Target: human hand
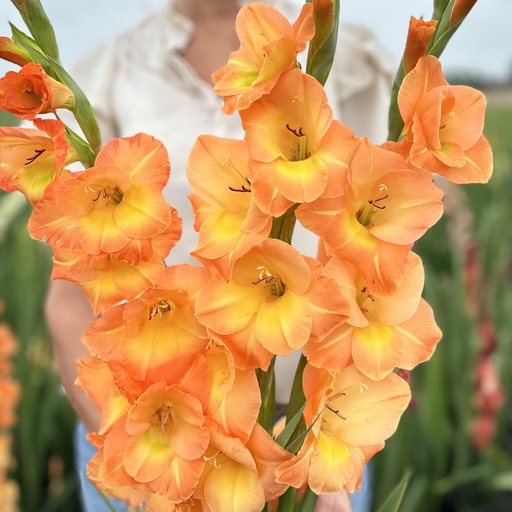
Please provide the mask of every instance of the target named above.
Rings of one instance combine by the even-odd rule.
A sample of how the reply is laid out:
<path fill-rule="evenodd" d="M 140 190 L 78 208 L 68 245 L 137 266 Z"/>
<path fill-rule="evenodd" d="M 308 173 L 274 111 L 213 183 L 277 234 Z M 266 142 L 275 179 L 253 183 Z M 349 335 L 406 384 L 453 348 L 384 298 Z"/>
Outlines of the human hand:
<path fill-rule="evenodd" d="M 344 490 L 332 493 L 328 493 L 319 495 L 315 508 L 315 512 L 352 512 L 352 508 L 350 502 L 349 494 Z"/>

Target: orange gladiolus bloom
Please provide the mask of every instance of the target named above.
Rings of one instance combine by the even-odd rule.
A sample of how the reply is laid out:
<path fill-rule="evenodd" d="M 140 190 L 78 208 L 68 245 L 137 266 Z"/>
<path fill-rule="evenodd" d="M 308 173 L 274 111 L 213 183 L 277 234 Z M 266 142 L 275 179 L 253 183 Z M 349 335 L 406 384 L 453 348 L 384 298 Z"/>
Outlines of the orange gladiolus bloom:
<path fill-rule="evenodd" d="M 331 259 L 325 268 L 326 274 L 337 279 L 347 299 L 351 305 L 352 313 L 345 323 L 339 324 L 321 343 L 311 339 L 304 348 L 304 353 L 312 365 L 334 371 L 341 372 L 353 362 L 362 373 L 374 380 L 381 380 L 397 367 L 409 370 L 430 358 L 441 336 L 441 332 L 435 323 L 430 306 L 421 298 L 424 276 L 420 258 L 415 253 L 410 253 L 403 278 L 395 294 L 383 296 L 370 292 L 362 275 L 350 265 L 335 258 Z"/>
<path fill-rule="evenodd" d="M 305 48 L 307 43 L 314 35 L 314 25 L 311 5 L 304 5 L 297 21 L 292 26 L 285 17 L 273 7 L 259 2 L 242 7 L 237 17 L 236 26 L 237 34 L 242 47 L 231 54 L 227 64 L 213 74 L 212 79 L 215 84 L 214 91 L 224 98 L 223 112 L 230 115 L 235 111 L 247 108 L 257 99 L 271 91 L 282 73 L 296 66 L 296 55 Z"/>
<path fill-rule="evenodd" d="M 406 44 L 403 57 L 404 74 L 408 74 L 416 65 L 419 59 L 427 54 L 428 45 L 435 32 L 437 24 L 437 20 L 428 21 L 411 16 L 409 26 Z"/>
<path fill-rule="evenodd" d="M 385 440 L 395 431 L 400 417 L 410 401 L 410 391 L 406 381 L 394 374 L 389 374 L 384 380 L 376 382 L 361 374 L 354 365 L 339 373 L 331 373 L 326 370 L 314 368 L 308 365 L 305 369 L 303 377 L 303 385 L 306 398 L 306 407 L 303 414 L 307 425 L 312 427 L 300 451 L 292 460 L 281 465 L 276 471 L 277 481 L 299 487 L 307 482 L 310 488 L 317 494 L 336 491 L 345 488 L 350 492 L 359 489 L 364 464 L 374 453 L 382 448 Z"/>
<path fill-rule="evenodd" d="M 450 25 L 455 25 L 460 22 L 464 20 L 464 19 L 469 13 L 476 3 L 477 0 L 455 0 L 454 5 L 453 3 L 452 11 L 450 15 Z"/>
<path fill-rule="evenodd" d="M 90 399 L 94 401 L 101 413 L 101 423 L 99 431 L 99 435 L 104 435 L 108 433 L 116 421 L 129 411 L 131 404 L 115 384 L 113 375 L 107 363 L 96 357 L 91 356 L 80 360 L 77 363 L 78 377 L 75 384 L 84 389 Z"/>
<path fill-rule="evenodd" d="M 89 261 L 85 258 L 82 250 L 71 250 L 61 249 L 57 245 L 54 249 L 54 265 L 52 271 L 52 279 L 63 279 L 74 282 L 80 285 L 96 314 L 113 305 L 123 300 L 130 300 L 149 288 L 153 287 L 161 280 L 165 267 L 161 257 L 157 256 L 151 260 L 132 265 L 111 255 L 100 256 Z"/>
<path fill-rule="evenodd" d="M 0 324 L 0 375 L 10 375 L 12 371 L 12 367 L 11 363 L 9 359 L 12 355 L 16 353 L 17 349 L 17 344 L 16 340 L 13 335 L 11 329 L 5 324 Z"/>
<path fill-rule="evenodd" d="M 209 403 L 205 414 L 214 421 L 225 435 L 238 439 L 245 444 L 249 439 L 257 420 L 261 403 L 261 395 L 255 372 L 251 370 L 241 370 L 235 369 L 233 356 L 221 343 L 212 341 L 212 347 L 206 352 L 205 357 L 212 383 Z"/>
<path fill-rule="evenodd" d="M 205 463 L 204 455 L 209 443 L 210 435 L 204 425 L 203 405 L 195 395 L 201 396 L 205 394 L 197 388 L 208 382 L 208 374 L 202 371 L 191 376 L 183 389 L 182 384 L 169 386 L 164 382 L 158 382 L 148 387 L 138 398 L 126 414 L 117 421 L 105 438 L 103 448 L 103 460 L 99 472 L 104 474 L 107 488 L 137 487 L 139 483 L 147 485 L 155 493 L 174 503 L 179 503 L 189 498 L 197 484 Z"/>
<path fill-rule="evenodd" d="M 0 59 L 6 60 L 16 64 L 20 66 L 23 66 L 29 62 L 30 57 L 24 48 L 20 46 L 11 39 L 7 37 L 0 36 Z"/>
<path fill-rule="evenodd" d="M 394 293 L 403 277 L 411 244 L 442 216 L 442 192 L 432 182 L 431 175 L 408 169 L 405 161 L 398 154 L 379 148 L 364 139 L 350 166 L 343 196 L 330 199 L 320 199 L 311 204 L 301 205 L 296 212 L 298 218 L 304 226 L 320 236 L 324 240 L 327 253 L 349 262 L 361 272 L 371 293 L 384 294 Z"/>
<path fill-rule="evenodd" d="M 23 128 L 0 128 L 0 188 L 7 191 L 20 190 L 34 206 L 42 197 L 46 188 L 56 177 L 65 172 L 64 165 L 77 160 L 76 151 L 67 143 L 65 126 L 61 121 L 46 119 L 35 119 L 34 123 L 38 130 Z"/>
<path fill-rule="evenodd" d="M 11 378 L 6 376 L 4 377 L 0 376 L 0 396 L 2 397 L 0 405 L 0 429 L 13 427 L 15 425 L 17 417 L 15 411 L 21 395 L 21 390 L 17 383 L 11 380 Z"/>
<path fill-rule="evenodd" d="M 0 109 L 8 111 L 22 119 L 31 120 L 37 115 L 54 111 L 59 108 L 73 109 L 74 105 L 74 96 L 68 87 L 48 76 L 40 65 L 30 62 L 21 68 L 19 72 L 9 71 L 0 81 Z"/>
<path fill-rule="evenodd" d="M 0 435 L 0 480 L 9 471 L 12 466 L 13 461 L 13 457 L 11 451 L 12 443 L 13 439 L 11 434 L 3 431 Z"/>
<path fill-rule="evenodd" d="M 286 355 L 304 345 L 311 335 L 316 335 L 315 331 L 326 334 L 333 318 L 337 320 L 346 311 L 346 302 L 337 296 L 333 296 L 331 287 L 311 286 L 312 274 L 307 262 L 293 247 L 279 240 L 267 239 L 235 262 L 231 279 L 227 282 L 218 274 L 213 276 L 198 296 L 196 303 L 196 315 L 199 321 L 205 325 L 214 337 L 220 338 L 233 354 L 236 367 L 243 369 L 260 367 L 266 369 L 275 354 Z M 320 307 L 328 302 L 325 297 L 330 299 L 329 309 Z M 320 279 L 315 275 L 313 280 Z"/>
<path fill-rule="evenodd" d="M 262 210 L 275 216 L 280 216 L 293 204 L 313 201 L 322 195 L 329 197 L 339 194 L 345 182 L 347 167 L 359 145 L 351 130 L 341 123 L 332 119 L 332 110 L 328 104 L 324 89 L 314 78 L 297 69 L 284 74 L 270 94 L 266 95 L 240 114 L 248 143 L 251 161 L 249 177 L 256 202 Z"/>
<path fill-rule="evenodd" d="M 400 143 L 410 149 L 409 162 L 414 166 L 433 173 L 437 173 L 456 183 L 487 182 L 492 174 L 492 152 L 488 142 L 482 134 L 486 102 L 484 94 L 470 87 L 462 86 L 450 86 L 443 76 L 440 63 L 435 57 L 429 56 L 420 59 L 416 67 L 405 77 L 398 95 L 398 105 L 405 124 L 404 131 L 405 139 Z"/>
<path fill-rule="evenodd" d="M 18 483 L 14 480 L 10 479 L 0 480 L 0 495 L 2 498 L 2 506 L 3 512 L 18 512 L 19 510 L 18 505 L 20 501 L 20 491 Z"/>
<path fill-rule="evenodd" d="M 68 249 L 82 249 L 89 255 L 111 254 L 129 247 L 134 251 L 132 261 L 148 261 L 153 255 L 143 242 L 169 229 L 173 215 L 162 194 L 162 190 L 169 176 L 169 165 L 167 152 L 161 142 L 145 134 L 139 134 L 133 137 L 113 140 L 103 147 L 97 157 L 95 166 L 82 172 L 70 173 L 57 179 L 43 199 L 37 204 L 28 226 L 30 234 L 37 239 L 45 238 L 48 244 Z"/>
<path fill-rule="evenodd" d="M 279 446 L 265 431 L 260 425 L 256 424 L 249 440 L 245 446 L 239 439 L 228 437 L 211 425 L 211 443 L 206 455 L 207 462 L 197 488 L 193 495 L 194 499 L 202 500 L 203 510 L 230 512 L 259 512 L 264 506 L 265 502 L 275 498 L 282 494 L 287 488 L 286 484 L 277 483 L 275 477 L 275 470 L 281 464 L 290 459 L 291 454 Z"/>
<path fill-rule="evenodd" d="M 256 205 L 252 197 L 251 184 L 248 178 L 248 151 L 246 142 L 203 135 L 198 138 L 189 157 L 187 173 L 189 182 L 194 193 L 189 196 L 194 210 L 195 220 L 195 228 L 199 233 L 199 242 L 193 253 L 205 266 L 216 268 L 227 280 L 235 260 L 250 249 L 264 240 L 270 232 L 272 221 L 270 215 L 262 213 Z"/>
<path fill-rule="evenodd" d="M 166 269 L 161 274 L 157 284 L 147 290 L 137 298 L 109 309 L 103 313 L 102 317 L 94 322 L 84 336 L 83 341 L 92 353 L 104 360 L 122 367 L 133 379 L 153 383 L 164 379 L 176 365 L 190 366 L 199 354 L 204 353 L 209 340 L 205 328 L 195 319 L 193 298 L 210 277 L 204 268 L 184 264 Z M 187 280 L 187 290 L 180 289 L 175 283 Z"/>

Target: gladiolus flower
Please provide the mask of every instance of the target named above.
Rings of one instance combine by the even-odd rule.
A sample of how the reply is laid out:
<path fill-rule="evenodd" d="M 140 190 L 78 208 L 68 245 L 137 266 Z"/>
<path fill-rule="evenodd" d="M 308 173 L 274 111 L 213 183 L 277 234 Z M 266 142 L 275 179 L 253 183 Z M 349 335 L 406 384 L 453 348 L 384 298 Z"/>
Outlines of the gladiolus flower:
<path fill-rule="evenodd" d="M 434 320 L 432 310 L 421 297 L 424 278 L 420 257 L 410 252 L 404 276 L 395 294 L 383 296 L 370 292 L 362 275 L 345 262 L 332 258 L 325 268 L 325 273 L 338 281 L 347 299 L 351 305 L 352 313 L 345 323 L 340 324 L 335 328 L 320 342 L 311 339 L 304 348 L 304 353 L 312 365 L 334 371 L 341 372 L 353 362 L 362 373 L 374 380 L 381 380 L 397 367 L 410 370 L 418 364 L 430 358 L 437 343 L 442 335 Z"/>
<path fill-rule="evenodd" d="M 113 140 L 103 147 L 97 158 L 95 167 L 86 170 L 59 177 L 45 196 L 37 205 L 28 225 L 29 231 L 35 239 L 45 238 L 48 244 L 66 249 L 81 249 L 91 255 L 113 254 L 130 246 L 134 253 L 131 261 L 147 261 L 152 258 L 151 246 L 142 242 L 168 230 L 174 216 L 163 196 L 162 191 L 170 172 L 167 152 L 161 142 L 145 134 L 139 134 L 133 137 Z"/>
<path fill-rule="evenodd" d="M 84 258 L 83 250 L 68 250 L 54 247 L 54 264 L 52 272 L 52 279 L 63 279 L 77 283 L 84 292 L 96 314 L 102 311 L 107 307 L 117 303 L 122 300 L 130 300 L 149 288 L 155 286 L 161 278 L 165 268 L 162 259 L 159 257 L 133 265 L 110 255 L 101 256 L 90 261 Z"/>
<path fill-rule="evenodd" d="M 42 197 L 47 186 L 62 173 L 66 172 L 63 166 L 77 160 L 76 151 L 67 143 L 65 127 L 61 121 L 45 119 L 35 119 L 34 123 L 38 130 L 22 128 L 0 128 L 0 188 L 7 191 L 20 190 L 34 206 Z"/>
<path fill-rule="evenodd" d="M 314 35 L 314 25 L 311 5 L 304 5 L 297 21 L 292 26 L 285 17 L 273 7 L 259 2 L 242 7 L 237 17 L 236 26 L 237 34 L 242 47 L 231 54 L 227 64 L 213 74 L 212 79 L 215 84 L 214 91 L 224 98 L 223 112 L 231 115 L 234 111 L 248 108 L 251 103 L 272 90 L 282 73 L 296 66 L 296 55 L 305 48 L 307 43 Z"/>
<path fill-rule="evenodd" d="M 199 137 L 192 149 L 188 162 L 187 177 L 194 193 L 189 196 L 194 210 L 195 220 L 195 228 L 199 233 L 199 242 L 193 253 L 205 266 L 214 266 L 227 280 L 235 260 L 250 249 L 264 240 L 270 232 L 272 221 L 271 215 L 262 213 L 256 205 L 252 197 L 248 166 L 249 155 L 246 142 L 204 135 Z"/>
<path fill-rule="evenodd" d="M 0 59 L 2 59 L 11 62 L 20 66 L 24 66 L 30 61 L 30 57 L 24 48 L 19 45 L 9 38 L 1 36 L 0 39 Z"/>
<path fill-rule="evenodd" d="M 410 19 L 409 27 L 406 44 L 403 57 L 404 74 L 408 74 L 416 65 L 419 59 L 427 54 L 428 45 L 435 32 L 437 24 L 437 20 L 427 21 L 420 19 L 416 19 L 413 15 Z"/>
<path fill-rule="evenodd" d="M 107 363 L 96 357 L 91 356 L 78 361 L 77 364 L 78 376 L 76 384 L 81 387 L 86 391 L 87 395 L 96 405 L 101 412 L 101 423 L 99 431 L 99 435 L 104 435 L 110 431 L 114 423 L 125 414 L 126 414 L 131 405 L 127 399 L 121 392 L 114 382 L 113 374 L 109 368 Z"/>
<path fill-rule="evenodd" d="M 206 455 L 207 464 L 204 469 L 198 486 L 194 494 L 194 498 L 202 501 L 205 505 L 202 510 L 233 512 L 255 512 L 261 510 L 266 502 L 277 497 L 285 491 L 287 486 L 276 482 L 275 471 L 279 465 L 290 459 L 291 454 L 279 446 L 265 431 L 260 425 L 256 424 L 249 440 L 245 447 L 239 439 L 227 437 L 211 424 L 211 444 Z"/>
<path fill-rule="evenodd" d="M 477 0 L 455 0 L 450 17 L 450 25 L 453 26 L 463 21 L 464 19 L 469 13 L 475 4 Z"/>
<path fill-rule="evenodd" d="M 131 407 L 126 415 L 117 421 L 105 438 L 103 448 L 103 459 L 100 463 L 99 476 L 103 475 L 107 488 L 139 487 L 144 491 L 146 485 L 155 493 L 174 503 L 179 503 L 189 498 L 197 484 L 205 463 L 204 455 L 209 443 L 210 436 L 208 430 L 203 427 L 204 419 L 202 403 L 193 395 L 193 389 L 184 389 L 179 385 L 168 386 L 165 382 L 159 382 L 148 387 Z M 194 387 L 203 386 L 207 381 L 207 374 L 197 373 L 194 380 Z M 187 387 L 193 383 L 190 379 Z"/>
<path fill-rule="evenodd" d="M 337 319 L 346 312 L 346 302 L 332 294 L 330 287 L 311 286 L 312 273 L 306 260 L 291 246 L 279 240 L 267 239 L 235 262 L 231 279 L 227 282 L 219 275 L 214 275 L 199 294 L 196 303 L 196 315 L 199 321 L 205 325 L 214 336 L 222 340 L 233 354 L 236 367 L 242 369 L 260 367 L 266 369 L 275 354 L 286 355 L 304 345 L 311 335 L 316 335 L 314 325 L 321 332 L 325 322 L 330 323 L 325 317 Z M 331 300 L 330 309 L 321 308 L 317 304 L 326 305 L 328 296 Z"/>
<path fill-rule="evenodd" d="M 17 350 L 17 344 L 16 340 L 13 335 L 11 330 L 4 324 L 0 324 L 0 375 L 10 375 L 12 371 L 12 367 L 9 359 Z"/>
<path fill-rule="evenodd" d="M 72 109 L 74 105 L 74 97 L 68 87 L 48 76 L 40 65 L 30 62 L 21 68 L 19 72 L 8 72 L 0 81 L 0 109 L 8 111 L 22 119 L 31 120 L 37 115 L 54 111 L 60 108 Z"/>
<path fill-rule="evenodd" d="M 209 404 L 205 414 L 212 419 L 221 429 L 225 435 L 239 439 L 243 444 L 248 441 L 256 423 L 261 403 L 261 394 L 255 372 L 251 370 L 241 370 L 235 369 L 233 356 L 221 343 L 212 341 L 212 347 L 206 352 L 205 357 L 212 383 Z"/>
<path fill-rule="evenodd" d="M 4 512 L 18 512 L 19 508 L 18 506 L 20 498 L 20 491 L 19 486 L 17 482 L 11 479 L 7 480 L 0 481 L 0 496 L 2 496 L 2 508 Z"/>
<path fill-rule="evenodd" d="M 440 218 L 442 211 L 442 192 L 432 182 L 431 175 L 406 168 L 407 164 L 399 155 L 376 147 L 364 138 L 351 164 L 343 197 L 320 199 L 310 204 L 301 205 L 296 212 L 298 219 L 304 226 L 320 236 L 324 240 L 327 255 L 333 255 L 350 263 L 361 272 L 371 293 L 390 294 L 394 292 L 402 279 L 412 243 Z"/>
<path fill-rule="evenodd" d="M 15 410 L 20 398 L 21 392 L 20 388 L 17 383 L 13 381 L 8 377 L 0 377 L 0 395 L 2 399 L 0 406 L 0 429 L 9 428 L 15 425 L 16 421 L 16 415 Z"/>
<path fill-rule="evenodd" d="M 240 114 L 248 143 L 251 160 L 249 177 L 256 202 L 262 210 L 275 216 L 280 216 L 293 204 L 313 201 L 322 195 L 329 197 L 339 193 L 345 182 L 348 165 L 359 145 L 350 129 L 341 123 L 332 119 L 332 110 L 328 104 L 324 89 L 314 78 L 297 69 L 284 74 L 270 94 L 266 95 Z"/>
<path fill-rule="evenodd" d="M 416 67 L 404 79 L 398 95 L 398 105 L 405 124 L 404 133 L 405 139 L 400 143 L 410 150 L 409 160 L 412 165 L 426 171 L 439 174 L 456 183 L 487 182 L 492 174 L 492 152 L 488 142 L 482 134 L 486 102 L 483 93 L 467 86 L 450 86 L 442 74 L 440 62 L 434 57 L 428 56 L 420 59 Z"/>
<path fill-rule="evenodd" d="M 344 488 L 351 492 L 359 488 L 364 464 L 374 453 L 382 448 L 385 440 L 395 431 L 400 417 L 410 400 L 410 391 L 406 382 L 395 374 L 389 374 L 384 380 L 376 382 L 363 375 L 352 365 L 341 373 L 331 373 L 326 370 L 314 368 L 308 365 L 304 371 L 303 384 L 306 401 L 304 416 L 307 425 L 312 427 L 302 447 L 296 457 L 280 466 L 276 471 L 277 481 L 299 487 L 307 482 L 310 488 L 316 493 L 333 492 Z"/>
<path fill-rule="evenodd" d="M 193 363 L 198 354 L 205 352 L 208 341 L 206 330 L 194 317 L 194 304 L 192 299 L 203 286 L 210 276 L 204 269 L 191 265 L 181 265 L 174 267 L 170 267 L 162 272 L 157 284 L 145 291 L 140 297 L 106 310 L 101 318 L 95 321 L 84 336 L 84 342 L 91 352 L 102 359 L 121 366 L 133 379 L 148 382 L 155 382 L 165 379 L 174 366 L 179 365 L 187 366 Z M 176 287 L 175 280 L 187 280 L 189 293 Z M 176 274 L 183 274 L 176 278 Z"/>

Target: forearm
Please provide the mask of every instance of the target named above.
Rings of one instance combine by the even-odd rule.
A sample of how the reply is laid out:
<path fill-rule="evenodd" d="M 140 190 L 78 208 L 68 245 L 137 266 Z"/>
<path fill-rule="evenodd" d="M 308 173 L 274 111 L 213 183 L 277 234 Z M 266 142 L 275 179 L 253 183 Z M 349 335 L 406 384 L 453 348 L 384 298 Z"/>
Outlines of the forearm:
<path fill-rule="evenodd" d="M 66 281 L 53 281 L 50 286 L 45 305 L 46 318 L 52 341 L 53 355 L 62 384 L 72 405 L 80 418 L 90 431 L 98 431 L 100 422 L 100 414 L 96 406 L 75 383 L 77 375 L 76 361 L 90 354 L 81 340 L 83 334 L 95 319 L 95 315 L 83 293 L 77 285 Z"/>

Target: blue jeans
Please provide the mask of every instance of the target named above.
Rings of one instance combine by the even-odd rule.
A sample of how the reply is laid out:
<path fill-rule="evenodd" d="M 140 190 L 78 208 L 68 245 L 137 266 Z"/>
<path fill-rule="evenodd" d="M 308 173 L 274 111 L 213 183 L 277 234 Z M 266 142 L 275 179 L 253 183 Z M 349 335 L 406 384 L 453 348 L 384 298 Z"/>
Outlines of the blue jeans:
<path fill-rule="evenodd" d="M 86 439 L 87 431 L 83 424 L 79 423 L 76 428 L 74 434 L 75 462 L 76 468 L 80 478 L 80 496 L 83 512 L 111 512 L 111 510 L 106 504 L 104 499 L 94 485 L 87 479 L 87 463 L 93 457 L 96 452 L 96 448 Z M 126 504 L 119 500 L 106 498 L 114 509 L 119 512 L 129 512 Z"/>
<path fill-rule="evenodd" d="M 80 478 L 80 492 L 83 512 L 110 512 L 102 497 L 92 483 L 87 479 L 86 472 L 86 468 L 88 461 L 92 458 L 96 451 L 93 445 L 86 439 L 87 431 L 83 424 L 79 423 L 76 428 L 74 437 L 76 465 Z M 364 469 L 361 490 L 352 494 L 350 498 L 353 512 L 370 512 L 372 495 L 371 488 L 371 466 L 366 465 Z M 118 500 L 110 499 L 109 501 L 116 511 L 121 512 L 128 512 L 127 505 Z"/>
<path fill-rule="evenodd" d="M 372 496 L 372 464 L 371 463 L 364 465 L 363 477 L 362 479 L 361 490 L 354 493 L 350 496 L 350 499 L 353 512 L 368 512 L 371 510 Z"/>

